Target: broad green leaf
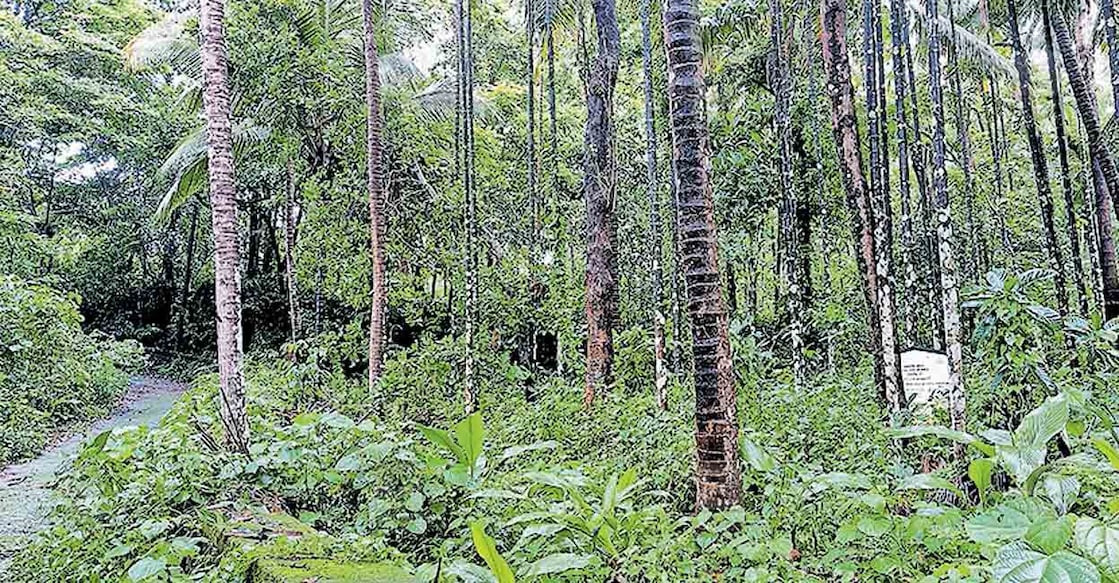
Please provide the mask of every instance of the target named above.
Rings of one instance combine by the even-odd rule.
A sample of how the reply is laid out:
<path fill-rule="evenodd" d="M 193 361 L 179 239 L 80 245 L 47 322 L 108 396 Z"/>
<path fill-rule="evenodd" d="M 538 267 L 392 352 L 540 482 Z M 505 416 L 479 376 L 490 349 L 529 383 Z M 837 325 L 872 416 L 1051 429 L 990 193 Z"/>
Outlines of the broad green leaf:
<path fill-rule="evenodd" d="M 892 522 L 888 517 L 882 516 L 863 516 L 857 523 L 857 529 L 865 535 L 873 537 L 879 537 L 889 532 L 892 528 Z"/>
<path fill-rule="evenodd" d="M 1073 540 L 1076 548 L 1082 553 L 1092 559 L 1111 577 L 1119 576 L 1119 527 L 1088 517 L 1081 517 L 1075 522 Z"/>
<path fill-rule="evenodd" d="M 1080 489 L 1080 482 L 1074 476 L 1061 476 L 1053 474 L 1047 474 L 1041 479 L 1042 491 L 1045 496 L 1057 509 L 1059 514 L 1066 514 L 1079 495 Z"/>
<path fill-rule="evenodd" d="M 1046 553 L 1051 554 L 1063 549 L 1073 534 L 1072 520 L 1068 516 L 1050 520 L 1039 521 L 1032 524 L 1025 535 L 1025 540 L 1031 543 L 1036 548 Z"/>
<path fill-rule="evenodd" d="M 127 574 L 129 581 L 136 582 L 145 581 L 152 577 L 164 572 L 166 568 L 166 564 L 164 560 L 151 557 L 144 557 L 132 565 L 128 570 Z"/>
<path fill-rule="evenodd" d="M 353 427 L 357 424 L 349 417 L 340 413 L 334 412 L 325 413 L 320 420 L 321 423 L 329 427 L 337 429 L 348 429 Z"/>
<path fill-rule="evenodd" d="M 469 468 L 473 469 L 482 453 L 484 434 L 484 427 L 480 412 L 475 412 L 454 426 L 454 430 L 456 439 L 465 456 L 464 462 Z"/>
<path fill-rule="evenodd" d="M 912 475 L 901 481 L 897 490 L 946 490 L 952 492 L 962 499 L 965 498 L 962 491 L 954 484 L 948 480 L 939 476 L 932 474 L 925 473 Z"/>
<path fill-rule="evenodd" d="M 976 486 L 980 497 L 981 503 L 985 504 L 987 492 L 990 488 L 992 475 L 994 467 L 994 461 L 989 458 L 979 458 L 971 461 L 968 468 L 968 476 Z"/>
<path fill-rule="evenodd" d="M 452 453 L 459 462 L 464 461 L 465 455 L 461 447 L 456 444 L 448 432 L 440 429 L 419 425 L 418 428 L 425 438 L 434 445 Z"/>
<path fill-rule="evenodd" d="M 594 555 L 580 555 L 568 553 L 558 553 L 547 556 L 532 563 L 524 574 L 527 576 L 537 576 L 558 573 L 585 568 L 591 561 Z"/>
<path fill-rule="evenodd" d="M 740 436 L 740 446 L 742 455 L 754 470 L 760 472 L 770 472 L 776 469 L 777 465 L 776 460 L 763 448 L 745 436 Z"/>
<path fill-rule="evenodd" d="M 505 449 L 500 456 L 499 463 L 501 463 L 525 453 L 533 451 L 554 449 L 558 447 L 558 443 L 554 441 L 539 441 L 529 445 L 513 446 Z"/>
<path fill-rule="evenodd" d="M 485 533 L 484 527 L 481 523 L 475 522 L 470 525 L 472 537 L 476 550 L 481 557 L 485 560 L 491 571 L 496 577 L 499 583 L 513 583 L 515 580 L 513 572 L 506 561 L 497 550 L 495 541 Z"/>
<path fill-rule="evenodd" d="M 427 522 L 421 517 L 417 517 L 407 523 L 405 527 L 408 531 L 418 535 L 419 534 L 423 534 L 427 529 Z"/>
<path fill-rule="evenodd" d="M 1019 447 L 1044 447 L 1047 442 L 1064 428 L 1068 421 L 1069 415 L 1068 398 L 1062 394 L 1057 396 L 1049 398 L 1038 407 L 1026 415 L 1014 432 L 1014 444 Z"/>
<path fill-rule="evenodd" d="M 1059 551 L 1050 555 L 1040 553 L 1030 548 L 1027 543 L 1020 541 L 1003 546 L 998 552 L 992 570 L 996 583 L 1100 583 L 1100 573 L 1090 561 L 1067 551 Z"/>
<path fill-rule="evenodd" d="M 1093 446 L 1105 456 L 1113 469 L 1119 470 L 1119 452 L 1106 439 L 1100 438 L 1094 438 L 1092 441 Z"/>
<path fill-rule="evenodd" d="M 1045 446 L 1024 446 L 1012 445 L 1010 446 L 997 446 L 997 457 L 1006 467 L 1014 478 L 1017 485 L 1024 486 L 1033 472 L 1042 467 L 1045 462 L 1046 451 Z"/>
<path fill-rule="evenodd" d="M 994 454 L 993 447 L 985 443 L 977 437 L 968 433 L 941 426 L 931 426 L 912 426 L 889 429 L 886 434 L 891 437 L 900 439 L 924 436 L 934 436 L 972 446 L 986 455 Z"/>
<path fill-rule="evenodd" d="M 983 543 L 1016 540 L 1025 536 L 1032 523 L 1055 518 L 1055 514 L 1036 499 L 1028 498 L 1015 498 L 973 517 L 967 521 L 965 527 L 968 534 L 973 540 Z"/>

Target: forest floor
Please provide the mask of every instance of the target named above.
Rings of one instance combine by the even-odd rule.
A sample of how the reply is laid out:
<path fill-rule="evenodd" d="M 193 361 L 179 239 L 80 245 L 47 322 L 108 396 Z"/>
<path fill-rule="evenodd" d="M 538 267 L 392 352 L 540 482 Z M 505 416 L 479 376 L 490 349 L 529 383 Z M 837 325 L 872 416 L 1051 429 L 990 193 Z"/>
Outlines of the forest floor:
<path fill-rule="evenodd" d="M 58 473 L 75 455 L 86 440 L 104 431 L 127 426 L 149 425 L 157 423 L 187 388 L 186 384 L 148 376 L 136 376 L 131 379 L 126 392 L 111 415 L 72 433 L 62 435 L 35 459 L 0 469 L 0 580 L 6 571 L 11 555 L 20 548 L 27 537 L 47 527 L 52 501 L 52 485 Z"/>

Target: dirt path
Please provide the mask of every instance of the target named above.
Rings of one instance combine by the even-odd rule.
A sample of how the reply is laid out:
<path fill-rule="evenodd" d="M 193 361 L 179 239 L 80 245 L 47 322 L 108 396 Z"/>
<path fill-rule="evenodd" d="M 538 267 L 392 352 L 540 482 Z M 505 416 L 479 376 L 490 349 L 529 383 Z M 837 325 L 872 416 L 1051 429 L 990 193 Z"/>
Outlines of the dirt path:
<path fill-rule="evenodd" d="M 171 407 L 177 398 L 186 388 L 184 384 L 151 377 L 139 376 L 132 378 L 120 405 L 110 416 L 97 422 L 51 446 L 35 459 L 0 470 L 0 579 L 2 581 L 12 554 L 21 547 L 25 538 L 48 526 L 47 518 L 52 504 L 51 484 L 56 475 L 76 454 L 83 442 L 103 431 L 119 427 L 155 424 Z"/>

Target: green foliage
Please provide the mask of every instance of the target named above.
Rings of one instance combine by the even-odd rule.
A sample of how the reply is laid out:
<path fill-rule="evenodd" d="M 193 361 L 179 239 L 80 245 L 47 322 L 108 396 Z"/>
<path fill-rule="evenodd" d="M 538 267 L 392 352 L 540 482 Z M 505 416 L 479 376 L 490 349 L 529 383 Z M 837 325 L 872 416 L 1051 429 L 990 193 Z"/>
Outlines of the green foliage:
<path fill-rule="evenodd" d="M 141 348 L 134 342 L 114 343 L 98 336 L 87 335 L 80 329 L 81 319 L 75 297 L 65 295 L 46 285 L 10 277 L 0 277 L 0 403 L 5 404 L 0 409 L 0 464 L 20 460 L 37 452 L 56 432 L 106 412 L 126 386 L 129 372 L 141 362 Z"/>

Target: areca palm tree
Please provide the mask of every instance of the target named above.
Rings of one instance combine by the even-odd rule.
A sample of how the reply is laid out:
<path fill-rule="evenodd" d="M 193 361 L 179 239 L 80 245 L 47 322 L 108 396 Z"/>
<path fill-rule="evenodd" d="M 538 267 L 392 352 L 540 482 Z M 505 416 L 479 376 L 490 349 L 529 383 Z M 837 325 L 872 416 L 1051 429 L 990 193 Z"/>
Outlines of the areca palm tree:
<path fill-rule="evenodd" d="M 1054 35 L 1076 103 L 1080 120 L 1086 135 L 1091 162 L 1099 171 L 1098 198 L 1102 198 L 1102 189 L 1108 192 L 1113 209 L 1119 201 L 1119 175 L 1103 138 L 1096 103 L 1078 57 L 1066 21 L 1066 16 L 1055 9 L 1049 15 Z M 1107 271 L 1115 266 L 1103 263 L 1100 268 L 1104 270 L 1103 311 L 1106 318 L 1119 317 L 1119 279 L 1113 275 L 1109 278 Z M 1102 225 L 1110 223 L 1111 216 L 1104 214 L 1096 227 L 1101 235 L 1101 249 L 1104 249 L 1104 237 L 1110 237 L 1110 233 L 1104 232 Z M 1114 255 L 1110 258 L 1101 253 L 1100 258 L 1101 262 L 1113 261 Z M 1097 202 L 1097 212 L 1107 206 Z"/>
<path fill-rule="evenodd" d="M 243 382 L 240 286 L 240 254 L 234 176 L 233 144 L 227 56 L 224 35 L 224 0 L 202 0 L 200 4 L 201 56 L 203 79 L 203 99 L 206 127 L 208 171 L 214 242 L 218 366 L 220 383 L 220 414 L 225 431 L 226 445 L 231 451 L 248 454 L 249 431 Z"/>
<path fill-rule="evenodd" d="M 949 411 L 950 423 L 953 429 L 963 431 L 966 426 L 966 400 L 963 388 L 962 365 L 962 335 L 958 296 L 958 284 L 954 254 L 954 243 L 945 164 L 945 131 L 943 98 L 940 75 L 940 30 L 933 30 L 929 35 L 929 85 L 934 121 L 932 146 L 932 190 L 937 213 L 937 231 L 941 305 L 945 346 L 949 365 Z M 927 15 L 934 23 L 938 22 L 937 7 L 938 0 L 927 0 Z M 963 447 L 957 447 L 954 453 L 958 461 L 964 457 Z"/>
<path fill-rule="evenodd" d="M 590 69 L 587 87 L 587 112 L 583 188 L 587 211 L 586 313 L 587 329 L 585 404 L 590 405 L 598 392 L 612 382 L 613 328 L 617 317 L 618 285 L 614 205 L 616 173 L 613 160 L 614 152 L 613 96 L 619 68 L 620 39 L 614 0 L 592 0 L 598 39 L 598 50 Z"/>
<path fill-rule="evenodd" d="M 1065 288 L 1063 262 L 1060 247 L 1056 240 L 1056 234 L 1053 216 L 1053 206 L 1047 164 L 1041 139 L 1034 117 L 1031 87 L 1031 79 L 1027 55 L 1021 39 L 1017 4 L 1016 0 L 1008 0 L 1010 40 L 1014 50 L 1014 61 L 1018 74 L 1023 124 L 1025 128 L 1030 149 L 1045 236 L 1046 246 L 1056 274 L 1056 290 L 1061 313 L 1068 314 L 1067 292 Z"/>
<path fill-rule="evenodd" d="M 665 364 L 664 307 L 663 272 L 661 261 L 660 203 L 656 152 L 657 146 L 653 97 L 651 25 L 650 21 L 651 0 L 643 0 L 641 7 L 643 82 L 646 146 L 646 174 L 647 190 L 650 207 L 649 216 L 649 245 L 653 306 L 651 315 L 653 336 L 654 370 L 654 383 L 657 402 L 660 409 L 667 409 L 667 369 Z"/>
<path fill-rule="evenodd" d="M 696 463 L 697 507 L 723 510 L 738 503 L 741 493 L 734 380 L 728 332 L 728 320 L 721 290 L 713 198 L 708 175 L 708 133 L 703 103 L 705 92 L 702 45 L 700 35 L 700 12 L 697 0 L 667 0 L 663 16 L 669 73 L 668 83 L 674 164 L 677 188 L 677 220 L 691 326 L 696 404 Z"/>
<path fill-rule="evenodd" d="M 371 285 L 371 309 L 368 352 L 368 384 L 371 391 L 380 376 L 385 337 L 385 309 L 387 301 L 384 250 L 384 178 L 382 156 L 382 137 L 383 125 L 380 108 L 380 82 L 373 0 L 362 0 L 364 44 L 366 118 L 366 162 L 370 239 Z"/>

